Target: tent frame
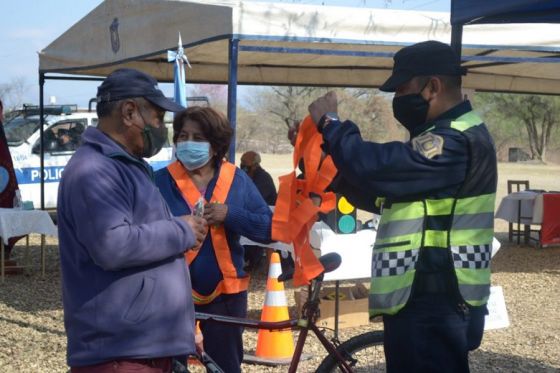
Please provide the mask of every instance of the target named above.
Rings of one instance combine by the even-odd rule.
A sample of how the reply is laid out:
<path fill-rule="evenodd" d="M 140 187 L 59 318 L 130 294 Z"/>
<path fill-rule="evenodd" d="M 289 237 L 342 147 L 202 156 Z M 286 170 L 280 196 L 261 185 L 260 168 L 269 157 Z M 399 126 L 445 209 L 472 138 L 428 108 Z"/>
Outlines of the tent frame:
<path fill-rule="evenodd" d="M 395 52 L 381 52 L 340 49 L 328 49 L 328 44 L 321 48 L 308 48 L 278 47 L 258 45 L 261 42 L 279 41 L 279 40 L 299 42 L 325 42 L 324 38 L 302 37 L 279 38 L 262 35 L 235 34 L 223 34 L 187 43 L 183 47 L 188 48 L 209 43 L 220 40 L 228 40 L 227 75 L 228 92 L 227 101 L 227 116 L 234 132 L 228 155 L 229 161 L 234 162 L 235 154 L 235 133 L 237 122 L 237 92 L 239 68 L 239 54 L 243 52 L 301 54 L 358 57 L 373 57 L 390 58 L 394 56 Z M 40 162 L 41 182 L 41 209 L 44 209 L 44 108 L 44 85 L 46 80 L 95 81 L 103 81 L 103 77 L 89 77 L 63 76 L 59 74 L 79 74 L 80 68 L 39 69 L 40 145 Z M 505 64 L 514 64 L 518 62 L 560 63 L 560 58 L 544 56 L 540 57 L 501 57 L 481 55 L 462 56 L 462 61 L 479 61 L 480 63 L 468 67 L 483 66 L 493 66 Z M 464 24 L 455 24 L 451 23 L 451 45 L 461 57 L 463 29 Z M 140 60 L 161 54 L 166 50 L 161 50 L 123 60 L 87 67 L 104 67 L 118 65 L 124 62 Z M 344 66 L 355 70 L 366 69 L 391 70 L 391 68 L 382 67 Z M 242 83 L 240 84 L 271 85 L 299 85 L 295 83 L 272 83 L 264 81 L 260 83 Z M 239 41 L 256 41 L 257 45 L 242 45 Z M 373 87 L 373 84 L 356 85 L 347 84 L 348 87 Z M 202 84 L 208 83 L 217 84 L 216 82 L 194 80 L 190 82 Z M 350 42 L 350 44 L 372 44 L 366 40 L 356 42 Z M 303 85 L 326 86 L 334 86 L 331 84 L 310 84 L 304 83 Z M 393 42 L 388 45 L 399 45 L 399 42 Z M 459 0 L 451 0 L 453 9 L 453 3 Z M 168 80 L 159 80 L 166 83 Z M 452 20 L 454 15 L 450 14 Z M 53 76 L 48 74 L 57 74 Z"/>
<path fill-rule="evenodd" d="M 234 133 L 230 146 L 228 158 L 230 162 L 235 163 L 235 139 L 237 108 L 237 86 L 239 47 L 239 38 L 233 37 L 229 39 L 228 74 L 228 88 L 227 111 L 227 115 Z M 88 81 L 102 81 L 106 78 L 98 77 L 84 77 L 62 76 L 48 76 L 46 72 L 39 71 L 39 103 L 40 125 L 40 172 L 41 178 L 40 182 L 41 196 L 41 210 L 45 210 L 44 182 L 44 128 L 45 120 L 44 116 L 45 112 L 44 101 L 44 87 L 46 80 Z"/>

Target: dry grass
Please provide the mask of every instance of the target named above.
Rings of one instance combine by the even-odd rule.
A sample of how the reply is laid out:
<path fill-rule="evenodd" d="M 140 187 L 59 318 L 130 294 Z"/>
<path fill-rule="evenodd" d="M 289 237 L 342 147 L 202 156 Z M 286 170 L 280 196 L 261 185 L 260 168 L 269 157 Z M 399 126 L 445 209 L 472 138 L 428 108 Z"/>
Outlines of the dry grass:
<path fill-rule="evenodd" d="M 511 325 L 509 328 L 486 332 L 481 348 L 472 354 L 471 367 L 473 372 L 560 372 L 560 285 L 560 248 L 535 249 L 531 247 L 508 244 L 504 233 L 507 226 L 497 219 L 498 236 L 503 246 L 494 259 L 492 283 L 503 287 Z M 65 372 L 67 368 L 65 362 L 66 339 L 63 325 L 57 243 L 56 239 L 48 238 L 47 274 L 42 278 L 38 270 L 39 256 L 38 238 L 33 236 L 30 256 L 36 269 L 25 275 L 7 277 L 6 282 L 0 285 L 0 372 Z M 529 179 L 533 189 L 559 189 L 560 166 L 500 164 L 499 172 L 498 202 L 505 193 L 506 179 Z M 260 270 L 254 277 L 250 291 L 249 314 L 258 319 L 263 304 L 265 272 Z M 263 165 L 275 177 L 290 171 L 290 155 L 275 156 L 263 155 Z M 301 363 L 300 372 L 312 372 L 325 353 L 312 336 L 305 347 L 305 352 L 316 356 L 311 361 Z M 370 329 L 379 328 L 378 322 L 364 327 L 342 330 L 340 336 L 342 340 Z M 243 370 L 247 372 L 286 372 L 286 367 L 269 368 L 261 366 L 244 365 Z M 245 333 L 245 347 L 248 352 L 255 349 L 256 333 L 249 331 Z M 18 245 L 14 253 L 16 260 L 22 261 L 24 246 Z M 286 292 L 289 304 L 294 304 L 293 289 L 288 285 Z M 290 313 L 294 315 L 296 307 L 290 306 Z"/>

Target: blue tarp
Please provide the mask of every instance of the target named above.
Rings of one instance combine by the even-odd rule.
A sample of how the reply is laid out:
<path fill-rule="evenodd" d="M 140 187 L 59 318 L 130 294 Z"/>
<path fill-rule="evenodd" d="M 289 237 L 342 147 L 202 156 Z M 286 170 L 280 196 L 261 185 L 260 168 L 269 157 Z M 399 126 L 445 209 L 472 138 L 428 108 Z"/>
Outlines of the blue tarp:
<path fill-rule="evenodd" d="M 451 0 L 451 21 L 452 25 L 474 24 L 485 23 L 560 23 L 560 0 Z"/>

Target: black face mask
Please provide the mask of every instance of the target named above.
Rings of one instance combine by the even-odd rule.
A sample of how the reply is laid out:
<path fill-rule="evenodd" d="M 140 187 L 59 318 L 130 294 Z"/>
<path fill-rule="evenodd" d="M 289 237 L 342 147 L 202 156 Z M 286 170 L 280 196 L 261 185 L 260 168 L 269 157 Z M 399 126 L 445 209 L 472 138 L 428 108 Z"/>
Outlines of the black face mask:
<path fill-rule="evenodd" d="M 166 140 L 168 135 L 168 131 L 164 124 L 159 127 L 154 127 L 146 123 L 145 127 L 143 129 L 142 134 L 144 143 L 143 148 L 142 157 L 148 158 L 153 156 L 159 152 L 162 148 Z"/>
<path fill-rule="evenodd" d="M 142 130 L 143 144 L 143 150 L 141 156 L 145 158 L 149 158 L 153 156 L 159 152 L 162 148 L 165 143 L 168 136 L 168 131 L 165 125 L 162 123 L 160 127 L 154 127 L 147 122 L 144 118 L 140 112 L 140 115 L 144 122 L 144 126 Z"/>
<path fill-rule="evenodd" d="M 421 93 L 427 85 L 429 80 L 420 91 L 419 93 L 405 95 L 393 98 L 392 104 L 394 117 L 410 132 L 416 127 L 425 123 L 429 108 L 429 102 L 422 97 Z"/>

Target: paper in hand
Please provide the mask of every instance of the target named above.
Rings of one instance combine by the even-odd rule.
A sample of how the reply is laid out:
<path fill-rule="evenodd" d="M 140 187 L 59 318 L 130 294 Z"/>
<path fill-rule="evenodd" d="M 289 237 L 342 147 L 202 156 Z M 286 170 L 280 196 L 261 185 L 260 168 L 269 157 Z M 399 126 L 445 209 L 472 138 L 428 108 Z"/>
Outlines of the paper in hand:
<path fill-rule="evenodd" d="M 203 217 L 204 213 L 204 206 L 205 202 L 204 198 L 200 197 L 193 208 L 192 215 L 200 217 Z"/>

